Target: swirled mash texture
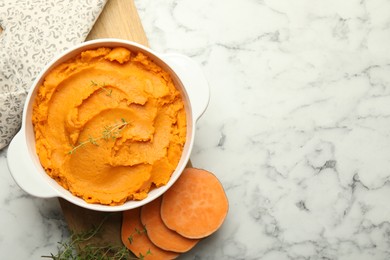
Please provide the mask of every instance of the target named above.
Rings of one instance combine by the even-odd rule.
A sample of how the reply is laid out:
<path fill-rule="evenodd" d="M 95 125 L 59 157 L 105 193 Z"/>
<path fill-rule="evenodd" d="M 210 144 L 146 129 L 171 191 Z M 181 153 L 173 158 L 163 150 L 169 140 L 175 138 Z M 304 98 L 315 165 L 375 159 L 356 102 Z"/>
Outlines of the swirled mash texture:
<path fill-rule="evenodd" d="M 39 89 L 34 103 L 32 120 L 36 139 L 36 150 L 41 163 L 48 175 L 72 193 L 90 203 L 109 205 L 119 205 L 129 200 L 143 200 L 151 189 L 165 185 L 169 180 L 180 159 L 186 139 L 186 117 L 183 100 L 180 93 L 176 88 L 169 74 L 141 52 L 134 53 L 127 49 L 119 47 L 88 50 L 56 67 L 48 73 Z"/>

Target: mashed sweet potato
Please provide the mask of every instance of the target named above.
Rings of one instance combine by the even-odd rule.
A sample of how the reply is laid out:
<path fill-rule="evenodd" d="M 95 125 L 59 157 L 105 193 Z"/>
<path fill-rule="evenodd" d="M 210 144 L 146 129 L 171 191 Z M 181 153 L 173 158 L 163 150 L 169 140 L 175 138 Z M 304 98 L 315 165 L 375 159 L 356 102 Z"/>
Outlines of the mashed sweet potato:
<path fill-rule="evenodd" d="M 143 200 L 152 188 L 165 185 L 176 167 L 181 156 L 186 137 L 186 117 L 183 101 L 170 76 L 143 53 L 133 53 L 124 48 L 100 48 L 86 51 L 53 69 L 46 77 L 39 89 L 34 102 L 32 119 L 35 133 L 37 153 L 46 172 L 61 185 L 77 196 L 88 202 L 109 205 L 118 205 L 130 200 Z"/>

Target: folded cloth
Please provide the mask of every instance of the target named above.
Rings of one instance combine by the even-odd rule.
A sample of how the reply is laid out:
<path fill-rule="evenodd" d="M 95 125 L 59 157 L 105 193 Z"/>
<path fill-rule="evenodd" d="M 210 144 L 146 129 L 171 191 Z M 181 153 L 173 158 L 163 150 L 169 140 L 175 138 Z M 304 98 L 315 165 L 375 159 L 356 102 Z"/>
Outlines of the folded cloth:
<path fill-rule="evenodd" d="M 23 105 L 28 91 L 33 81 L 42 68 L 53 56 L 74 45 L 84 41 L 103 8 L 107 0 L 1 0 L 0 5 L 0 39 L 0 149 L 5 148 L 21 126 Z"/>

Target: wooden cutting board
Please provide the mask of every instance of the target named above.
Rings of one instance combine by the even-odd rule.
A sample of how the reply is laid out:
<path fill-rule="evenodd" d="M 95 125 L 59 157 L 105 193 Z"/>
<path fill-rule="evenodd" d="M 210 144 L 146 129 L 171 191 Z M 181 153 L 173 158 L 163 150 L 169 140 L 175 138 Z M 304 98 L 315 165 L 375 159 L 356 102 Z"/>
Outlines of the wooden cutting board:
<path fill-rule="evenodd" d="M 108 0 L 108 1 L 101 14 L 87 38 L 87 40 L 112 37 L 130 40 L 148 46 L 148 42 L 141 23 L 135 6 L 133 0 Z M 99 225 L 104 220 L 103 225 L 99 233 L 92 242 L 105 245 L 120 246 L 122 245 L 120 234 L 122 216 L 121 212 L 113 213 L 99 212 L 85 209 L 70 203 L 63 199 L 59 199 L 62 210 L 66 221 L 71 232 L 79 233 L 87 231 Z"/>
<path fill-rule="evenodd" d="M 107 3 L 97 21 L 87 37 L 87 40 L 102 38 L 106 38 L 108 37 L 125 39 L 137 42 L 146 46 L 148 46 L 148 42 L 140 20 L 133 0 L 108 0 Z"/>

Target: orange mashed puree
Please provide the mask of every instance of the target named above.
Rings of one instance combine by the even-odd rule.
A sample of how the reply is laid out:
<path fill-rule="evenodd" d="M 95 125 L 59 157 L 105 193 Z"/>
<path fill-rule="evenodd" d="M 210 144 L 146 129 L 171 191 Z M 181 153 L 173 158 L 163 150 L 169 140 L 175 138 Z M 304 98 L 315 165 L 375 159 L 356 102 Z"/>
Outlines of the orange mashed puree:
<path fill-rule="evenodd" d="M 46 77 L 39 89 L 34 103 L 32 120 L 35 133 L 37 155 L 47 174 L 72 193 L 90 203 L 97 203 L 107 205 L 119 205 L 129 200 L 143 200 L 152 188 L 165 185 L 176 167 L 181 156 L 186 137 L 186 117 L 183 101 L 169 74 L 142 53 L 134 53 L 124 48 L 101 48 L 86 51 L 54 68 Z"/>

